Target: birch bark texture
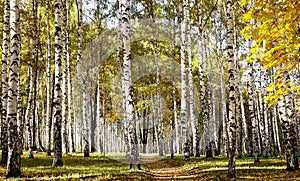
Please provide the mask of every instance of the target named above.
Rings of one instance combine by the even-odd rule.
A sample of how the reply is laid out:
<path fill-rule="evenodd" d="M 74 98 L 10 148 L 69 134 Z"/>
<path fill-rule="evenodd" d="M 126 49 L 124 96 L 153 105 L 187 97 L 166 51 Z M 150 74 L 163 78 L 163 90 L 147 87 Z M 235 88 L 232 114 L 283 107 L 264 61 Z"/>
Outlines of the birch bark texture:
<path fill-rule="evenodd" d="M 123 78 L 124 83 L 125 101 L 125 128 L 127 132 L 126 136 L 128 136 L 128 144 L 126 152 L 130 162 L 130 164 L 134 163 L 139 164 L 138 154 L 139 156 L 138 147 L 136 133 L 136 122 L 134 106 L 134 99 L 133 101 L 134 95 L 132 82 L 131 67 L 132 67 L 131 62 L 131 49 L 130 42 L 131 38 L 130 15 L 130 0 L 122 0 L 119 2 L 119 6 L 121 14 L 121 31 L 123 42 L 123 47 L 124 51 L 123 62 L 124 71 Z"/>
<path fill-rule="evenodd" d="M 19 127 L 17 118 L 18 90 L 18 86 L 19 78 L 18 78 L 20 70 L 20 51 L 21 47 L 20 36 L 20 29 L 19 22 L 20 18 L 19 13 L 19 0 L 11 0 L 10 3 L 10 52 L 11 57 L 10 62 L 10 68 L 8 86 L 8 95 L 7 110 L 8 132 L 8 149 L 7 172 L 7 177 L 21 177 L 21 155 L 18 142 L 19 142 L 19 133 L 18 135 Z"/>
<path fill-rule="evenodd" d="M 47 156 L 51 156 L 51 129 L 52 121 L 49 119 L 51 118 L 50 114 L 51 114 L 50 108 L 51 102 L 50 104 L 51 82 L 51 44 L 50 25 L 49 6 L 50 3 L 49 0 L 47 0 L 46 5 L 46 14 L 47 22 L 46 27 L 47 25 L 47 51 L 46 74 L 46 130 L 45 134 L 46 140 L 46 154 Z"/>
<path fill-rule="evenodd" d="M 298 157 L 296 156 L 297 146 L 296 134 L 294 124 L 295 114 L 292 108 L 292 95 L 291 91 L 290 91 L 286 93 L 279 99 L 278 103 L 279 109 L 279 113 L 282 130 L 284 146 L 285 153 L 285 157 L 287 164 L 287 171 L 292 171 L 300 168 L 299 167 Z M 288 71 L 284 71 L 283 77 L 283 81 L 289 82 L 290 77 Z M 283 85 L 282 89 L 283 88 L 290 90 L 290 85 Z"/>
<path fill-rule="evenodd" d="M 1 129 L 2 149 L 2 153 L 1 164 L 7 164 L 8 148 L 8 130 L 7 125 L 8 127 L 7 118 L 7 111 L 8 91 L 8 66 L 10 56 L 9 55 L 9 42 L 10 36 L 9 38 L 10 24 L 9 26 L 10 20 L 10 7 L 9 0 L 5 0 L 4 3 L 3 27 L 2 51 L 2 80 L 1 84 L 2 88 L 2 93 L 1 97 L 2 101 L 1 124 Z"/>
<path fill-rule="evenodd" d="M 62 1 L 60 0 L 56 0 L 55 5 L 55 70 L 54 77 L 55 75 L 54 84 L 54 97 L 53 101 L 54 113 L 54 120 L 53 129 L 54 133 L 53 140 L 54 138 L 54 143 L 53 147 L 54 151 L 53 166 L 63 166 L 62 153 L 62 136 L 61 132 L 62 122 L 62 108 L 61 106 L 62 102 L 61 98 L 62 94 L 61 84 L 62 86 L 62 59 L 61 61 L 62 55 L 61 33 L 61 15 Z"/>
<path fill-rule="evenodd" d="M 233 1 L 231 0 L 227 0 L 226 2 L 226 6 L 227 28 L 227 42 L 228 60 L 228 64 L 229 86 L 229 100 L 228 127 L 229 129 L 228 134 L 229 138 L 228 155 L 229 158 L 228 163 L 228 177 L 230 178 L 234 178 L 236 174 L 235 164 L 236 160 L 236 123 L 235 110 L 236 112 L 235 91 L 236 87 L 235 86 L 235 82 L 236 70 L 234 60 L 234 36 L 233 15 Z"/>

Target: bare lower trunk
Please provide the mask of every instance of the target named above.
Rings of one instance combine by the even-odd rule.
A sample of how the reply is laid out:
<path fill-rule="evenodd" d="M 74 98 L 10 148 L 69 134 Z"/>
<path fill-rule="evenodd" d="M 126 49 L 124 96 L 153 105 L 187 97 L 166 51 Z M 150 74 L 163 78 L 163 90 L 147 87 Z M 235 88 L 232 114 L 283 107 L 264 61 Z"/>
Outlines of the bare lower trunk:
<path fill-rule="evenodd" d="M 282 98 L 280 98 L 278 102 L 280 119 L 281 120 L 283 139 L 284 143 L 285 157 L 287 164 L 287 168 L 285 168 L 289 171 L 292 171 L 298 169 L 299 169 L 298 157 L 296 156 L 297 146 L 295 129 L 294 125 L 294 121 L 295 117 L 294 116 L 294 112 L 292 109 L 292 105 L 291 92 L 287 92 L 289 93 L 284 94 Z M 287 71 L 285 71 L 283 77 L 284 81 L 290 82 L 289 81 L 289 75 Z M 289 85 L 282 87 L 282 89 L 286 88 L 290 89 Z"/>

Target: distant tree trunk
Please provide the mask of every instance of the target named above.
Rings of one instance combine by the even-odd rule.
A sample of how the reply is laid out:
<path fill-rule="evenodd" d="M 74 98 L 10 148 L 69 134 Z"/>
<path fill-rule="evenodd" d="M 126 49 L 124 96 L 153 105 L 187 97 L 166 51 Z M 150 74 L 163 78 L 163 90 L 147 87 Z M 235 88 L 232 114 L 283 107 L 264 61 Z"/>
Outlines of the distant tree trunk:
<path fill-rule="evenodd" d="M 61 61 L 62 55 L 61 34 L 61 12 L 62 4 L 61 0 L 56 0 L 55 5 L 55 76 L 54 97 L 53 103 L 54 111 L 54 122 L 53 127 L 54 125 L 54 151 L 53 166 L 63 166 L 62 155 L 62 136 L 61 132 L 62 120 L 61 110 L 62 112 L 61 103 L 61 96 L 62 92 L 61 88 L 62 82 L 61 83 L 62 78 Z"/>
<path fill-rule="evenodd" d="M 157 50 L 158 48 L 156 43 L 154 43 L 155 58 L 156 74 L 157 94 L 158 93 L 157 101 L 158 105 L 157 109 L 158 121 L 157 120 L 158 127 L 158 131 L 157 129 L 158 135 L 158 152 L 160 156 L 164 156 L 164 131 L 162 119 L 162 107 L 160 83 L 160 73 L 158 59 L 158 54 Z"/>
<path fill-rule="evenodd" d="M 172 93 L 173 109 L 173 116 L 172 114 L 170 122 L 171 132 L 170 145 L 170 149 L 171 159 L 175 158 L 174 157 L 174 143 L 176 148 L 176 143 L 175 139 L 176 133 L 176 126 L 175 128 L 177 121 L 177 112 L 176 99 L 175 94 L 176 96 L 175 84 L 173 80 L 172 87 Z M 173 62 L 172 63 L 173 65 Z"/>
<path fill-rule="evenodd" d="M 82 115 L 83 129 L 84 149 L 84 157 L 89 157 L 89 141 L 88 136 L 87 109 L 87 99 L 86 80 L 84 80 L 81 74 L 81 67 L 82 61 L 81 63 L 82 39 L 82 24 L 83 20 L 82 9 L 82 0 L 76 1 L 76 2 L 78 13 L 78 44 L 77 63 L 77 73 L 79 81 L 81 85 L 82 91 L 82 96 L 83 100 L 82 105 Z"/>
<path fill-rule="evenodd" d="M 186 71 L 186 36 L 188 8 L 188 1 L 186 0 L 184 0 L 183 5 L 183 13 L 184 17 L 183 22 L 181 26 L 181 47 L 180 51 L 181 57 L 181 98 L 180 117 L 181 123 L 180 121 L 181 130 L 181 134 L 182 146 L 181 144 L 182 149 L 184 148 L 187 143 L 188 145 L 188 137 L 187 110 L 187 97 L 186 78 L 187 80 Z"/>
<path fill-rule="evenodd" d="M 218 135 L 219 139 L 218 141 L 219 145 L 218 146 L 218 150 L 219 154 L 227 155 L 227 151 L 228 141 L 227 143 L 228 136 L 227 132 L 228 134 L 226 123 L 227 118 L 226 97 L 225 84 L 224 71 L 222 59 L 222 54 L 221 47 L 222 37 L 221 33 L 220 33 L 216 35 L 216 40 L 217 40 L 216 44 L 216 48 L 218 68 L 220 72 L 220 97 L 221 95 L 220 102 L 220 106 L 219 119 L 220 119 L 219 123 L 219 127 L 218 131 L 219 131 Z M 216 23 L 215 28 L 216 26 L 215 31 L 217 32 L 221 32 L 221 26 Z M 218 15 L 220 15 L 220 11 L 218 9 Z M 215 19 L 216 22 L 221 21 L 217 19 Z"/>
<path fill-rule="evenodd" d="M 8 85 L 8 95 L 7 110 L 8 132 L 8 152 L 7 169 L 7 173 L 6 177 L 21 177 L 21 155 L 19 145 L 20 147 L 19 138 L 19 129 L 17 113 L 17 106 L 18 102 L 17 97 L 19 92 L 18 87 L 19 78 L 18 78 L 20 70 L 20 50 L 21 46 L 20 37 L 20 31 L 19 22 L 20 18 L 19 13 L 19 0 L 11 0 L 10 3 L 10 46 L 10 53 L 11 57 L 10 62 L 10 69 Z"/>
<path fill-rule="evenodd" d="M 33 28 L 33 59 L 32 63 L 33 69 L 32 74 L 33 79 L 33 83 L 32 106 L 32 111 L 31 109 L 32 115 L 32 148 L 33 150 L 37 150 L 37 143 L 36 145 L 37 139 L 37 119 L 36 110 L 35 112 L 37 105 L 37 74 L 38 56 L 39 58 L 38 51 L 38 41 L 39 37 L 38 22 L 39 24 L 37 15 L 38 11 L 38 1 L 36 0 L 32 0 L 32 8 Z"/>
<path fill-rule="evenodd" d="M 248 130 L 246 121 L 245 108 L 243 94 L 242 90 L 240 88 L 239 92 L 240 90 L 240 99 L 241 105 L 242 127 L 243 137 L 243 141 L 244 155 L 245 153 L 248 157 L 249 156 L 251 151 L 249 150 L 251 150 L 250 145 L 250 141 L 248 135 Z"/>
<path fill-rule="evenodd" d="M 296 156 L 297 148 L 297 143 L 295 130 L 294 123 L 295 115 L 294 117 L 294 112 L 292 109 L 292 99 L 291 92 L 289 92 L 284 94 L 282 98 L 280 98 L 278 102 L 280 119 L 281 123 L 283 138 L 284 143 L 285 157 L 287 164 L 287 171 L 292 171 L 298 169 L 299 169 L 298 157 Z M 283 74 L 283 81 L 288 81 L 289 83 L 290 77 L 289 79 L 289 74 L 286 70 Z M 286 85 L 282 87 L 282 89 L 286 89 L 284 88 L 290 89 L 290 85 Z"/>
<path fill-rule="evenodd" d="M 235 114 L 236 108 L 235 97 L 235 75 L 236 73 L 234 59 L 234 49 L 233 43 L 234 45 L 234 36 L 233 15 L 233 3 L 231 0 L 227 0 L 226 3 L 227 25 L 227 40 L 228 60 L 229 92 L 229 118 L 228 122 L 229 130 L 228 134 L 229 136 L 228 157 L 229 155 L 228 168 L 228 177 L 233 179 L 236 175 L 235 165 L 236 159 L 236 154 L 235 156 L 236 148 L 236 119 Z"/>
<path fill-rule="evenodd" d="M 89 151 L 90 153 L 89 144 L 89 131 L 88 124 L 87 103 L 87 93 L 85 89 L 83 87 L 82 90 L 83 97 L 82 110 L 82 115 L 83 129 L 83 133 L 84 149 L 84 157 L 88 157 L 90 156 Z M 82 83 L 82 86 L 87 85 L 84 83 Z M 82 82 L 84 82 L 83 80 Z"/>
<path fill-rule="evenodd" d="M 255 115 L 255 100 L 254 92 L 255 88 L 253 84 L 254 83 L 253 72 L 253 63 L 248 63 L 248 68 L 249 66 L 250 70 L 248 74 L 248 82 L 247 82 L 249 102 L 249 109 L 250 119 L 252 126 L 252 139 L 253 149 L 254 159 L 254 163 L 258 163 L 260 161 L 260 157 L 259 140 L 259 136 L 258 130 L 259 132 L 258 126 L 257 119 Z"/>
<path fill-rule="evenodd" d="M 51 45 L 50 26 L 49 7 L 49 0 L 47 0 L 46 5 L 46 9 L 47 27 L 47 51 L 46 74 L 46 132 L 45 130 L 46 136 L 45 134 L 46 140 L 46 152 L 47 156 L 51 156 L 51 132 L 52 122 L 50 112 L 51 112 L 50 108 L 51 102 L 50 104 L 51 90 L 51 49 Z"/>
<path fill-rule="evenodd" d="M 220 70 L 221 88 L 221 111 L 222 129 L 222 150 L 219 151 L 224 155 L 228 156 L 228 135 L 227 122 L 228 118 L 227 115 L 226 96 L 225 85 L 224 70 L 223 66 L 220 60 L 219 59 L 218 65 Z"/>
<path fill-rule="evenodd" d="M 205 51 L 208 52 L 207 61 L 207 66 L 210 65 L 210 72 L 207 79 L 208 91 L 208 101 L 209 119 L 210 121 L 209 130 L 211 130 L 210 134 L 212 138 L 211 138 L 210 142 L 211 150 L 209 151 L 214 152 L 215 156 L 216 156 L 219 154 L 217 148 L 217 139 L 216 130 L 217 124 L 215 110 L 215 103 L 214 101 L 215 97 L 215 93 L 213 79 L 214 75 L 213 64 L 212 56 L 210 52 L 211 51 Z M 212 47 L 211 42 L 212 41 L 208 40 L 208 45 L 210 49 Z M 209 58 L 209 63 L 208 61 Z"/>
<path fill-rule="evenodd" d="M 44 127 L 43 121 L 44 117 L 41 113 L 42 110 L 43 112 L 43 105 L 42 101 L 39 101 L 37 100 L 35 112 L 37 123 L 37 131 L 36 129 L 37 137 L 37 141 L 38 145 L 37 146 L 38 150 L 44 152 L 46 151 L 42 143 L 42 135 L 43 125 Z M 40 81 L 41 75 L 39 71 L 37 73 L 37 78 L 36 82 L 37 88 L 37 97 L 42 96 L 40 97 L 44 96 L 40 94 L 41 90 L 40 92 L 41 86 Z M 41 109 L 42 109 L 41 111 L 40 110 Z"/>
<path fill-rule="evenodd" d="M 192 146 L 193 150 L 191 150 L 192 155 L 198 157 L 200 156 L 199 138 L 198 125 L 198 121 L 196 118 L 194 102 L 194 85 L 193 76 L 192 72 L 193 72 L 192 53 L 191 31 L 190 22 L 190 8 L 188 5 L 187 20 L 187 25 L 188 23 L 187 30 L 187 43 L 188 63 L 188 78 L 189 86 L 189 90 L 190 114 L 190 118 L 192 130 L 192 138 L 193 138 L 192 142 Z"/>
<path fill-rule="evenodd" d="M 23 106 L 22 99 L 20 95 L 20 73 L 19 71 L 18 78 L 18 95 L 17 99 L 18 103 L 17 108 L 17 117 L 18 133 L 18 143 L 17 141 L 18 147 L 17 145 L 18 150 L 18 154 L 21 155 L 23 154 L 24 140 L 24 136 L 23 131 L 24 133 L 23 110 Z"/>
<path fill-rule="evenodd" d="M 175 128 L 174 133 L 175 139 L 174 137 L 175 146 L 175 150 L 177 154 L 179 154 L 181 150 L 180 141 L 180 132 L 179 134 L 180 128 L 180 124 L 178 119 L 177 104 L 175 93 L 176 92 L 175 79 L 175 73 L 173 70 L 172 74 L 172 78 L 173 84 L 172 83 L 173 91 L 173 96 L 175 96 L 173 100 L 174 110 L 174 126 Z M 175 53 L 176 39 L 179 35 L 175 33 L 177 30 L 178 25 L 177 25 L 179 17 L 175 16 L 174 19 L 174 25 L 176 25 L 177 26 L 173 26 L 171 34 L 173 36 L 172 47 L 172 55 L 175 56 Z M 176 7 L 173 3 L 173 10 L 176 15 L 178 12 Z M 174 63 L 172 60 L 172 67 L 174 70 Z M 180 28 L 180 25 L 179 26 Z"/>
<path fill-rule="evenodd" d="M 33 151 L 33 146 L 32 133 L 33 129 L 32 131 L 33 114 L 33 110 L 32 108 L 33 102 L 33 77 L 32 62 L 29 62 L 28 65 L 28 72 L 29 82 L 28 91 L 27 106 L 25 114 L 25 122 L 27 131 L 27 135 L 28 149 L 28 158 L 34 158 Z"/>
<path fill-rule="evenodd" d="M 277 115 L 278 117 L 278 110 L 277 106 L 273 106 L 273 120 L 272 118 L 274 126 L 273 129 L 275 144 L 275 155 L 277 156 L 282 154 L 281 146 L 279 136 L 278 119 Z"/>
<path fill-rule="evenodd" d="M 68 105 L 68 119 L 67 124 L 68 122 L 67 129 L 68 127 L 67 132 L 69 138 L 68 143 L 70 153 L 71 152 L 75 152 L 74 133 L 74 119 L 73 100 L 72 79 L 71 74 L 70 58 L 69 51 L 69 37 L 68 28 L 67 29 L 65 37 L 66 39 L 65 56 L 67 72 L 67 86 L 68 96 L 67 94 L 68 101 L 67 99 Z M 67 27 L 68 27 L 68 23 L 69 11 L 67 11 Z"/>
<path fill-rule="evenodd" d="M 3 27 L 2 51 L 2 82 L 1 80 L 2 90 L 1 95 L 2 101 L 1 122 L 1 139 L 2 155 L 1 164 L 7 164 L 8 150 L 8 124 L 7 115 L 8 87 L 8 66 L 10 57 L 9 48 L 9 39 L 10 39 L 9 35 L 10 27 L 9 23 L 10 15 L 10 2 L 9 0 L 5 0 L 4 3 Z"/>
<path fill-rule="evenodd" d="M 201 116 L 203 120 L 204 134 L 203 132 L 204 137 L 205 149 L 205 154 L 207 158 L 213 156 L 210 144 L 210 136 L 208 112 L 208 107 L 206 99 L 205 77 L 204 74 L 204 61 L 207 57 L 205 56 L 206 52 L 205 43 L 205 37 L 204 26 L 203 13 L 202 6 L 203 2 L 201 0 L 198 6 L 199 21 L 198 24 L 198 34 L 199 38 L 198 42 L 199 50 L 198 52 L 199 56 L 199 71 L 200 91 L 199 89 L 200 95 L 200 100 L 202 108 L 201 111 Z"/>
<path fill-rule="evenodd" d="M 63 48 L 63 52 L 64 54 L 62 64 L 63 62 L 62 89 L 62 149 L 63 153 L 68 153 L 69 151 L 68 132 L 68 106 L 68 76 L 67 78 L 68 71 L 67 73 L 68 67 L 67 62 L 69 61 L 68 50 L 68 8 L 67 1 L 63 0 L 63 27 L 64 31 Z"/>
<path fill-rule="evenodd" d="M 267 145 L 268 139 L 268 125 L 267 114 L 266 116 L 267 109 L 266 104 L 264 100 L 264 92 L 266 92 L 266 86 L 264 86 L 264 80 L 262 80 L 265 75 L 265 71 L 261 70 L 261 66 L 263 65 L 259 65 L 260 79 L 262 81 L 260 81 L 258 94 L 259 110 L 260 133 L 261 143 L 261 151 L 263 158 L 267 158 L 269 153 L 268 150 L 268 143 Z"/>

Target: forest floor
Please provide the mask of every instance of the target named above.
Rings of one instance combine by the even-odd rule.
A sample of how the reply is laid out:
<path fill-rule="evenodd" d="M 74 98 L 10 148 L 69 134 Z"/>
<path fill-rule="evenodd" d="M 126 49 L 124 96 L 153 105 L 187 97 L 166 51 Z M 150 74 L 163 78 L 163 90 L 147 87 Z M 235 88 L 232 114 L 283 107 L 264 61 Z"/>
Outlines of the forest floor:
<path fill-rule="evenodd" d="M 184 161 L 181 155 L 175 155 L 175 159 L 170 159 L 170 156 L 161 157 L 150 155 L 141 155 L 140 159 L 142 164 L 142 170 L 138 170 L 134 169 L 130 170 L 128 163 L 118 161 L 110 156 L 104 156 L 98 153 L 91 153 L 91 157 L 85 158 L 83 157 L 83 153 L 75 153 L 64 155 L 63 158 L 64 166 L 56 168 L 51 166 L 52 162 L 53 156 L 45 156 L 45 153 L 40 152 L 34 154 L 35 159 L 27 159 L 28 152 L 24 152 L 22 159 L 22 165 L 21 170 L 24 177 L 15 179 L 7 179 L 10 180 L 93 180 L 227 180 L 227 158 L 223 157 L 206 158 L 202 156 L 199 158 L 192 158 L 188 161 Z M 262 158 L 260 164 L 253 164 L 253 158 L 245 157 L 241 159 L 237 159 L 236 166 L 236 180 L 300 180 L 300 170 L 292 172 L 287 172 L 285 169 L 286 165 L 285 161 L 282 157 Z M 0 165 L 0 180 L 5 180 L 6 170 L 6 165 Z"/>

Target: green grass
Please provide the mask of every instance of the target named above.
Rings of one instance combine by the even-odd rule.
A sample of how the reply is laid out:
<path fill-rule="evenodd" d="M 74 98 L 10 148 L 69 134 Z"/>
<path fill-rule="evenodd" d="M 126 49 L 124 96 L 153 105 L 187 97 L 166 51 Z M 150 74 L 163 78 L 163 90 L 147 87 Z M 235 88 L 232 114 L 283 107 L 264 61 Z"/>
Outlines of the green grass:
<path fill-rule="evenodd" d="M 261 158 L 260 164 L 253 164 L 253 157 L 244 157 L 244 158 L 236 160 L 236 178 L 233 180 L 300 180 L 300 170 L 295 171 L 291 172 L 286 171 L 286 161 L 281 157 Z M 227 173 L 228 160 L 226 157 L 220 156 L 212 158 L 205 158 L 205 156 L 201 156 L 200 158 L 191 158 L 190 160 L 183 163 L 182 158 L 178 156 L 173 160 L 169 159 L 165 160 L 176 165 L 181 165 L 185 169 L 189 171 L 190 175 L 193 175 L 200 180 L 227 180 Z"/>
<path fill-rule="evenodd" d="M 34 154 L 35 159 L 27 159 L 28 152 L 24 152 L 22 159 L 22 165 L 21 170 L 24 177 L 16 179 L 8 179 L 11 180 L 153 180 L 153 178 L 159 179 L 160 177 L 159 173 L 153 172 L 145 166 L 142 165 L 142 171 L 129 170 L 129 166 L 128 163 L 117 161 L 98 153 L 91 153 L 89 158 L 83 158 L 83 153 L 74 153 L 63 156 L 64 167 L 52 167 L 52 162 L 53 156 L 46 156 L 46 154 L 41 152 Z M 181 155 L 175 155 L 175 158 L 172 160 L 168 157 L 158 161 L 157 164 L 168 165 L 172 171 L 172 168 L 180 168 L 186 172 L 191 177 L 180 177 L 180 175 L 169 175 L 170 180 L 190 178 L 194 178 L 194 180 L 227 180 L 227 158 L 223 157 L 206 158 L 202 156 L 198 158 L 192 158 L 187 161 L 183 160 Z M 233 180 L 300 180 L 300 171 L 288 172 L 285 170 L 286 164 L 284 159 L 279 157 L 266 159 L 262 158 L 260 164 L 253 164 L 253 158 L 245 157 L 241 159 L 237 159 L 236 164 L 237 177 Z M 6 172 L 6 166 L 2 165 L 0 167 L 0 180 L 5 180 Z M 169 177 L 163 176 L 164 179 Z"/>
<path fill-rule="evenodd" d="M 89 179 L 93 180 L 97 178 L 105 179 L 124 178 L 129 178 L 133 174 L 129 170 L 128 164 L 116 161 L 102 155 L 98 153 L 91 153 L 89 158 L 83 158 L 83 153 L 74 153 L 66 155 L 63 155 L 64 166 L 60 167 L 52 167 L 52 162 L 53 156 L 48 156 L 44 153 L 34 153 L 34 159 L 28 159 L 26 151 L 22 157 L 22 164 L 21 171 L 24 177 L 17 180 L 70 180 Z M 6 166 L 1 165 L 0 170 L 0 180 L 4 180 L 6 173 Z"/>

